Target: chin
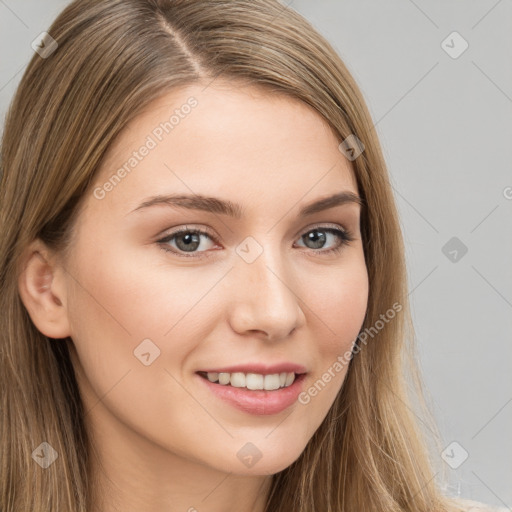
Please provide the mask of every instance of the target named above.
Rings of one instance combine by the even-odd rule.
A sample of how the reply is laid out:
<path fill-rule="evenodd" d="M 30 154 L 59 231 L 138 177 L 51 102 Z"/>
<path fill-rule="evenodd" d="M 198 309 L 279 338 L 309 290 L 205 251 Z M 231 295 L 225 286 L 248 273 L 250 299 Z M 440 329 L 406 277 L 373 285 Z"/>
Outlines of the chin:
<path fill-rule="evenodd" d="M 244 475 L 270 475 L 278 473 L 282 471 L 294 463 L 300 456 L 304 450 L 304 446 L 291 446 L 286 443 L 284 439 L 278 444 L 274 444 L 278 439 L 276 438 L 272 444 L 266 444 L 264 439 L 259 442 L 254 443 L 248 442 L 243 444 L 241 448 L 237 450 L 235 463 L 230 463 L 229 471 L 235 474 Z"/>

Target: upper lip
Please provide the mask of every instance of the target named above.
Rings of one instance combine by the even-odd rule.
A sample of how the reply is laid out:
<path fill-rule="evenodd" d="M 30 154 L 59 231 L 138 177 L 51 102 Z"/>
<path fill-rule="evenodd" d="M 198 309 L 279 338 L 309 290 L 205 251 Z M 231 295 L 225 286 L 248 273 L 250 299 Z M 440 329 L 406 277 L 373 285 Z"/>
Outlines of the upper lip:
<path fill-rule="evenodd" d="M 198 371 L 208 373 L 212 372 L 217 373 L 233 373 L 237 372 L 246 373 L 253 373 L 265 375 L 275 374 L 284 373 L 282 372 L 290 373 L 292 372 L 298 374 L 306 373 L 306 369 L 304 366 L 293 363 L 287 362 L 273 365 L 268 365 L 261 363 L 253 363 L 241 364 L 219 368 L 211 368 Z"/>

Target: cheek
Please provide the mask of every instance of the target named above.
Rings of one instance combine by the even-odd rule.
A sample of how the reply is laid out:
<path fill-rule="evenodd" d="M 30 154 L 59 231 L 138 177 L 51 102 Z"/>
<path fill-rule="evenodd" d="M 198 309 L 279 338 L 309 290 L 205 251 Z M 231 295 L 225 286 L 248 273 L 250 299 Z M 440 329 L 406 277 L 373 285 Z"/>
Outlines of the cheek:
<path fill-rule="evenodd" d="M 96 240 L 94 245 L 101 245 L 101 251 L 77 251 L 80 255 L 74 263 L 76 278 L 72 284 L 75 292 L 70 306 L 74 324 L 96 330 L 100 329 L 123 336 L 134 341 L 150 337 L 160 338 L 172 328 L 201 297 L 207 284 L 207 280 L 191 279 L 191 275 L 182 269 L 163 268 L 155 255 L 156 249 L 149 247 L 136 251 L 119 243 L 108 246 Z"/>
<path fill-rule="evenodd" d="M 139 366 L 144 366 L 135 358 L 134 351 L 144 338 L 151 338 L 159 332 L 158 325 L 155 325 L 155 311 L 159 311 L 149 299 L 149 283 L 143 272 L 138 272 L 139 265 L 132 261 L 126 262 L 123 251 L 116 253 L 112 247 L 99 240 L 95 240 L 88 243 L 82 243 L 75 252 L 76 256 L 71 265 L 73 277 L 68 296 L 68 306 L 71 328 L 71 337 L 75 345 L 79 360 L 88 381 L 98 396 L 102 396 L 129 371 L 137 370 Z M 89 250 L 91 246 L 98 250 Z M 147 329 L 151 325 L 155 329 Z"/>
<path fill-rule="evenodd" d="M 307 303 L 312 310 L 311 323 L 317 325 L 323 334 L 318 340 L 319 346 L 324 356 L 334 357 L 350 348 L 358 335 L 365 317 L 368 301 L 369 284 L 366 266 L 362 258 L 354 258 L 353 262 L 335 270 L 331 268 L 326 271 L 326 275 L 316 281 L 322 286 L 308 286 Z"/>
<path fill-rule="evenodd" d="M 352 354 L 353 345 L 362 326 L 367 308 L 369 287 L 367 271 L 363 258 L 356 258 L 348 264 L 335 270 L 330 267 L 324 276 L 311 277 L 306 284 L 311 291 L 307 296 L 307 303 L 311 310 L 309 316 L 310 329 L 315 345 L 315 372 L 305 384 L 304 390 L 297 401 L 308 410 L 309 431 L 315 431 L 328 412 L 342 386 L 347 373 Z M 313 280 L 317 283 L 317 287 L 310 287 Z"/>
<path fill-rule="evenodd" d="M 72 287 L 68 303 L 72 329 L 71 336 L 79 359 L 74 362 L 87 411 L 94 409 L 96 415 L 101 418 L 98 405 L 99 400 L 122 422 L 133 425 L 142 432 L 149 425 L 180 425 L 179 432 L 187 432 L 187 426 L 182 424 L 189 416 L 199 414 L 198 407 L 178 382 L 183 380 L 181 368 L 188 355 L 194 348 L 195 333 L 188 327 L 195 327 L 186 314 L 190 307 L 188 303 L 199 298 L 192 294 L 190 301 L 184 300 L 184 293 L 174 293 L 169 288 L 169 281 L 156 280 L 151 274 L 159 274 L 152 270 L 140 271 L 145 267 L 125 257 L 115 267 L 98 258 L 89 260 L 83 267 Z M 156 435 L 160 430 L 156 428 L 150 432 Z M 178 409 L 171 403 L 181 403 Z M 163 406 L 167 407 L 165 415 L 162 410 Z"/>
<path fill-rule="evenodd" d="M 151 365 L 155 367 L 165 366 L 165 362 L 173 361 L 173 366 L 178 369 L 195 344 L 189 340 L 204 339 L 204 325 L 208 323 L 216 311 L 204 297 L 221 278 L 226 269 L 201 272 L 200 268 L 163 266 L 161 260 L 155 261 L 154 249 L 130 252 L 127 248 L 116 251 L 115 247 L 99 244 L 102 250 L 90 251 L 82 249 L 74 263 L 68 305 L 71 327 L 71 336 L 75 343 L 82 365 L 88 373 L 90 380 L 105 386 L 129 368 L 140 369 L 142 353 L 150 352 Z"/>

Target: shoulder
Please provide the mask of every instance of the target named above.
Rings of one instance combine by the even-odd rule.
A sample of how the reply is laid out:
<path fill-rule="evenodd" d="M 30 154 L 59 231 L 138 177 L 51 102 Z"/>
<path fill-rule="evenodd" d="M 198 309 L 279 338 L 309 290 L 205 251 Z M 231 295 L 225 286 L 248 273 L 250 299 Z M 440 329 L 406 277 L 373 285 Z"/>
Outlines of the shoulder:
<path fill-rule="evenodd" d="M 458 498 L 453 498 L 453 500 L 456 504 L 461 506 L 464 512 L 512 512 L 512 509 L 505 507 L 487 505 L 483 503 L 476 501 L 466 499 Z"/>

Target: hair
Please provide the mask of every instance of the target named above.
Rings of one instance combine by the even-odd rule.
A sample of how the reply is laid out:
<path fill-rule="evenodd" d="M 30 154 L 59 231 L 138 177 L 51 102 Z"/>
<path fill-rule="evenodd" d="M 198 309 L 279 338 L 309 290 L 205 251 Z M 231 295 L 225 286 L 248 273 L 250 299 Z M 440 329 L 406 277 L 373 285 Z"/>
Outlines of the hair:
<path fill-rule="evenodd" d="M 369 283 L 368 305 L 361 332 L 373 334 L 362 347 L 360 335 L 342 387 L 329 412 L 298 458 L 288 467 L 273 476 L 265 511 L 336 512 L 443 512 L 460 510 L 451 498 L 444 496 L 433 478 L 440 473 L 440 437 L 425 398 L 425 392 L 419 368 L 408 301 L 403 238 L 384 158 L 370 115 L 355 80 L 330 44 L 298 13 L 273 0 L 76 0 L 63 10 L 48 31 L 59 47 L 46 59 L 34 54 L 23 76 L 7 114 L 1 146 L 0 227 L 0 347 L 2 392 L 0 422 L 0 512 L 55 512 L 60 511 L 89 512 L 93 505 L 92 458 L 94 446 L 85 427 L 83 407 L 66 341 L 46 337 L 34 325 L 20 297 L 18 287 L 22 256 L 28 245 L 37 238 L 62 255 L 68 250 L 80 207 L 107 152 L 126 125 L 156 99 L 177 88 L 219 79 L 259 87 L 270 94 L 282 94 L 314 107 L 341 141 L 354 133 L 365 149 L 351 164 L 364 205 L 361 214 L 361 230 Z M 60 454 L 56 462 L 43 471 L 30 455 L 45 440 Z M 401 312 L 374 333 L 383 313 L 397 303 Z"/>

